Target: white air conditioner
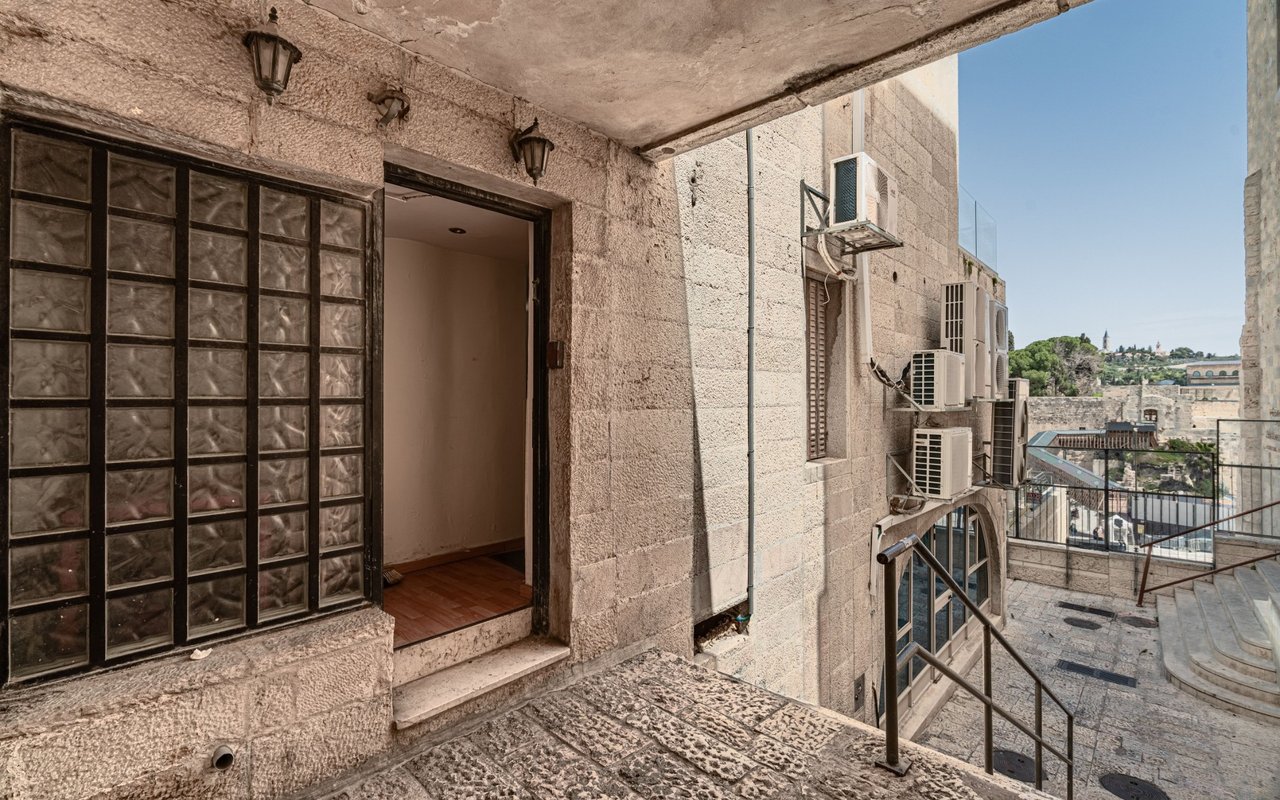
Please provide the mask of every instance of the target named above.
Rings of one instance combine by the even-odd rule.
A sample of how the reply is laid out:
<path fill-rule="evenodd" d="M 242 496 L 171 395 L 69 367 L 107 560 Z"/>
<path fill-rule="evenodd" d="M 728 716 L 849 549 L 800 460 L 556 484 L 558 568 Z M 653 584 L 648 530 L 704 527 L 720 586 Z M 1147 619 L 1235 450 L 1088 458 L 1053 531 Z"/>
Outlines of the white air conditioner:
<path fill-rule="evenodd" d="M 993 403 L 993 428 L 992 475 L 996 483 L 1011 488 L 1019 486 L 1026 478 L 1026 454 L 1029 426 L 1028 400 L 1029 396 L 1029 381 L 1025 379 L 1011 379 L 1007 386 L 1008 399 Z"/>
<path fill-rule="evenodd" d="M 1006 305 L 992 297 L 989 302 L 989 347 L 991 355 L 991 365 L 990 378 L 992 391 L 991 398 L 1002 400 L 1008 398 L 1009 376 L 1008 310 Z"/>
<path fill-rule="evenodd" d="M 827 231 L 831 233 L 871 225 L 890 237 L 897 238 L 897 204 L 898 190 L 896 180 L 865 153 L 858 153 L 835 159 L 831 162 L 831 179 L 829 185 L 831 192 L 830 217 Z"/>
<path fill-rule="evenodd" d="M 977 399 L 988 399 L 992 397 L 992 356 L 989 330 L 990 324 L 989 293 L 974 282 L 945 283 L 943 287 L 943 310 L 942 347 L 965 356 L 965 396 Z"/>
<path fill-rule="evenodd" d="M 917 489 L 923 496 L 934 499 L 951 500 L 968 490 L 972 484 L 972 432 L 970 428 L 918 428 L 914 430 L 914 440 L 912 464 L 912 475 Z"/>
<path fill-rule="evenodd" d="M 910 392 L 913 402 L 925 411 L 946 411 L 964 408 L 966 403 L 964 357 L 947 349 L 917 351 L 912 354 Z"/>

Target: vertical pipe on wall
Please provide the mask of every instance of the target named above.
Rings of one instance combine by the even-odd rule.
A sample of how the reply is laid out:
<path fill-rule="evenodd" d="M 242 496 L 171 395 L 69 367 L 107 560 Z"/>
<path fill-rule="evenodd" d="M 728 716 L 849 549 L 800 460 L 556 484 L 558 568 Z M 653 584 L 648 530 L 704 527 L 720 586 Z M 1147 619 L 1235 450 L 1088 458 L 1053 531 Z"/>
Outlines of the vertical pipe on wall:
<path fill-rule="evenodd" d="M 746 133 L 746 622 L 750 622 L 755 613 L 755 150 L 755 128 L 747 128 Z"/>
<path fill-rule="evenodd" d="M 747 604 L 747 612 L 737 617 L 739 632 L 746 633 L 755 609 L 755 440 L 754 432 L 755 414 L 755 289 L 756 267 L 755 232 L 755 182 L 754 177 L 753 128 L 748 128 L 745 133 L 747 181 L 748 294 L 747 357 Z"/>
<path fill-rule="evenodd" d="M 873 361 L 870 288 L 869 254 L 862 253 L 855 255 L 858 338 L 858 359 L 861 365 L 870 365 Z M 851 152 L 865 152 L 865 90 L 857 90 L 850 97 L 851 119 Z M 829 191 L 834 191 L 834 187 L 827 187 Z"/>

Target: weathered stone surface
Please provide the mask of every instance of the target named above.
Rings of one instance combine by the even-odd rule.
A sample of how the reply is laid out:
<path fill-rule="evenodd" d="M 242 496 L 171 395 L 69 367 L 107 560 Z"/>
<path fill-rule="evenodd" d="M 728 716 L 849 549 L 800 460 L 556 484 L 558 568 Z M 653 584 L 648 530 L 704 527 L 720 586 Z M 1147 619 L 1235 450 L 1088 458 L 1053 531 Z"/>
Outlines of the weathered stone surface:
<path fill-rule="evenodd" d="M 907 742 L 903 746 L 913 765 L 908 777 L 899 779 L 873 764 L 884 752 L 880 732 L 843 717 L 744 686 L 745 694 L 771 697 L 773 711 L 758 724 L 774 735 L 754 732 L 720 712 L 704 693 L 678 717 L 630 690 L 641 677 L 651 689 L 665 681 L 668 687 L 744 685 L 670 655 L 651 651 L 565 689 L 538 697 L 446 742 L 426 745 L 405 762 L 354 780 L 328 800 L 379 800 L 396 786 L 409 798 L 553 798 L 571 800 L 724 800 L 728 798 L 846 800 L 1009 800 L 1044 797 L 1000 777 L 989 778 L 976 769 Z M 802 750 L 774 738 L 783 727 Z"/>
<path fill-rule="evenodd" d="M 675 757 L 655 750 L 647 750 L 636 754 L 622 762 L 618 768 L 619 775 L 640 795 L 651 800 L 663 800 L 678 798 L 692 800 L 720 800 L 731 796 L 728 791 L 707 777 L 698 773 Z"/>
<path fill-rule="evenodd" d="M 506 764 L 512 775 L 529 788 L 536 798 L 562 798 L 566 800 L 585 800 L 589 798 L 627 800 L 632 800 L 636 797 L 623 780 L 586 760 L 562 743 L 537 744 L 526 752 L 507 760 Z"/>
<path fill-rule="evenodd" d="M 1057 606 L 1064 601 L 1100 608 L 1121 615 L 1136 614 L 1131 597 L 1120 599 L 1011 580 L 1008 599 L 1014 611 L 1004 633 L 1074 714 L 1076 797 L 1085 800 L 1115 800 L 1097 781 L 1104 772 L 1120 772 L 1156 783 L 1173 797 L 1229 797 L 1256 800 L 1280 796 L 1280 741 L 1274 726 L 1223 710 L 1171 685 L 1162 665 L 1158 628 L 1135 628 L 1117 619 L 1089 615 L 1103 626 L 1096 631 L 1070 627 L 1063 619 L 1076 613 Z M 982 705 L 960 689 L 915 741 L 976 765 L 983 763 Z M 1022 669 L 1007 657 L 995 657 L 993 681 L 1000 701 L 1022 722 L 1034 724 L 1034 687 Z M 1056 669 L 1060 658 L 1137 678 L 1137 686 L 1132 688 Z M 997 717 L 994 746 L 1034 756 L 1034 745 L 1025 735 Z M 1050 744 L 1065 745 L 1065 718 L 1046 696 L 1044 716 L 1045 735 Z M 1065 770 L 1060 760 L 1045 751 L 1046 791 L 1065 796 Z M 830 746 L 850 759 L 870 756 L 861 742 L 840 735 Z M 981 661 L 970 670 L 967 679 L 981 683 Z"/>
<path fill-rule="evenodd" d="M 379 774 L 359 785 L 346 790 L 335 796 L 333 800 L 433 800 L 424 787 L 403 766 Z"/>
<path fill-rule="evenodd" d="M 642 736 L 575 696 L 566 692 L 558 692 L 538 699 L 526 706 L 528 713 L 550 731 L 580 751 L 607 764 L 636 751 L 647 743 Z"/>
<path fill-rule="evenodd" d="M 462 740 L 455 740 L 434 748 L 405 763 L 403 769 L 436 796 L 491 800 L 529 797 L 510 775 L 471 744 Z"/>

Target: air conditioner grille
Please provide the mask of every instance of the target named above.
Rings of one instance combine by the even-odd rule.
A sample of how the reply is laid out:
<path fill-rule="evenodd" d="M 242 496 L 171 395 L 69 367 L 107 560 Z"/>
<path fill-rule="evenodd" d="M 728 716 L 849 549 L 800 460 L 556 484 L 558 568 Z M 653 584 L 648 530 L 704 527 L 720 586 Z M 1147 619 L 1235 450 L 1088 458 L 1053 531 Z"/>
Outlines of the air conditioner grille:
<path fill-rule="evenodd" d="M 944 301 L 944 325 L 943 338 L 946 349 L 959 353 L 965 354 L 964 306 L 964 284 L 947 284 L 945 288 Z"/>
<path fill-rule="evenodd" d="M 837 224 L 857 220 L 858 165 L 860 161 L 856 158 L 847 158 L 834 163 L 834 179 L 832 213 L 832 223 Z"/>
<path fill-rule="evenodd" d="M 921 492 L 929 496 L 939 496 L 942 492 L 942 440 L 940 435 L 934 434 L 925 434 L 917 438 L 915 458 L 915 480 Z"/>
<path fill-rule="evenodd" d="M 998 354 L 995 360 L 995 374 L 993 377 L 993 382 L 995 386 L 1003 387 L 1007 386 L 1009 379 L 1009 375 L 1008 354 L 1003 352 Z"/>
<path fill-rule="evenodd" d="M 936 373 L 937 369 L 936 358 L 932 352 L 922 351 L 913 354 L 911 388 L 913 401 L 920 406 L 932 407 L 936 399 L 935 391 L 937 386 Z"/>

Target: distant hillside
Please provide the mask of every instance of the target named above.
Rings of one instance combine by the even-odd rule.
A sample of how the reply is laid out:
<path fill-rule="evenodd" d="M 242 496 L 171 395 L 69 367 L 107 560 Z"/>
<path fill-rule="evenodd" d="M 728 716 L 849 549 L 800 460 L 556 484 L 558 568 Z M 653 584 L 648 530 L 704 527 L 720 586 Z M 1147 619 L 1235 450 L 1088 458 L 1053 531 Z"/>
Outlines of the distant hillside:
<path fill-rule="evenodd" d="M 1028 378 L 1033 396 L 1083 396 L 1092 394 L 1104 385 L 1135 385 L 1144 380 L 1149 384 L 1170 381 L 1179 385 L 1187 384 L 1186 370 L 1179 365 L 1190 361 L 1239 358 L 1236 356 L 1221 356 L 1180 346 L 1158 356 L 1152 347 L 1123 346 L 1110 353 L 1101 352 L 1084 333 L 1078 336 L 1061 336 L 1035 341 L 1025 347 L 1013 350 L 1010 355 L 1010 373 L 1012 377 Z"/>

